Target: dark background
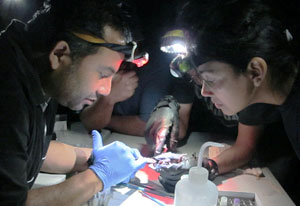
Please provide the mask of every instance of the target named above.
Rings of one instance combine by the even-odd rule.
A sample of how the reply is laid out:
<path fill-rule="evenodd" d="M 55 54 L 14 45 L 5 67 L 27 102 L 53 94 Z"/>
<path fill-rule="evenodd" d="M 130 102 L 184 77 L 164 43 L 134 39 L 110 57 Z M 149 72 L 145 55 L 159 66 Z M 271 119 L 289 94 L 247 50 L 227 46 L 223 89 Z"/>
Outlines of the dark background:
<path fill-rule="evenodd" d="M 139 27 L 145 43 L 145 50 L 151 49 L 153 53 L 160 55 L 159 46 L 159 42 L 160 38 L 166 31 L 171 29 L 174 24 L 176 13 L 176 5 L 178 0 L 130 0 L 136 7 L 136 12 L 139 22 Z M 30 20 L 35 11 L 42 6 L 43 2 L 42 0 L 0 0 L 0 31 L 4 30 L 11 20 L 11 19 L 15 18 L 26 22 Z M 273 173 L 283 186 L 284 188 L 295 202 L 295 203 L 300 205 L 299 190 L 299 160 L 295 158 L 288 161 L 284 160 L 281 164 L 277 163 L 273 165 L 269 165 Z M 277 149 L 269 151 L 265 151 L 271 145 L 277 145 L 280 147 L 284 146 L 281 142 L 277 143 L 274 138 L 270 140 L 266 139 L 268 144 L 260 144 L 263 148 L 265 152 L 264 155 L 259 154 L 260 157 L 266 157 L 277 153 L 282 149 Z M 286 179 L 280 180 L 279 176 L 286 178 Z M 277 175 L 275 174 L 278 172 L 282 174 Z M 288 137 L 284 139 L 288 142 Z M 271 135 L 270 137 L 275 137 Z"/>
<path fill-rule="evenodd" d="M 139 27 L 141 31 L 144 38 L 153 41 L 157 41 L 160 36 L 167 30 L 171 27 L 168 25 L 173 25 L 174 19 L 176 15 L 175 9 L 177 0 L 129 0 L 130 3 L 136 7 L 136 12 L 140 25 Z M 40 8 L 43 4 L 44 0 L 0 0 L 0 30 L 4 30 L 11 20 L 11 19 L 15 18 L 26 22 L 30 20 L 35 11 Z"/>
<path fill-rule="evenodd" d="M 0 30 L 6 29 L 5 28 L 10 21 L 11 19 L 15 18 L 23 21 L 26 22 L 30 19 L 35 11 L 41 6 L 43 1 L 39 0 L 1 0 L 0 3 Z"/>

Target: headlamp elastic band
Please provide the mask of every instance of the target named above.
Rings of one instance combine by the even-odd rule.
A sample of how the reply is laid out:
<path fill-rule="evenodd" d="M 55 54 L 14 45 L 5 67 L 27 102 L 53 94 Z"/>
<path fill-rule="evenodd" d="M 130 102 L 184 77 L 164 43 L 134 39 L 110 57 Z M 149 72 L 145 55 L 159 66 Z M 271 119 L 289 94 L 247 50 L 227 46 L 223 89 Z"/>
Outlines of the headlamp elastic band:
<path fill-rule="evenodd" d="M 182 37 L 183 38 L 184 37 L 184 33 L 183 30 L 177 29 L 176 30 L 172 30 L 166 33 L 162 38 L 171 37 Z"/>
<path fill-rule="evenodd" d="M 107 42 L 103 39 L 92 35 L 82 33 L 74 32 L 70 32 L 78 38 L 87 42 L 93 44 L 101 46 L 106 47 L 115 51 L 125 54 L 125 58 L 128 59 L 132 59 L 132 57 L 137 46 L 135 42 L 131 42 L 126 45 L 117 44 L 113 43 L 109 43 Z"/>
<path fill-rule="evenodd" d="M 142 66 L 147 63 L 149 58 L 147 53 L 138 59 L 135 56 L 135 51 L 137 47 L 137 46 L 136 42 L 132 41 L 125 45 L 110 43 L 107 42 L 103 39 L 92 35 L 75 32 L 70 32 L 78 38 L 85 41 L 90 43 L 93 44 L 101 46 L 106 47 L 113 50 L 124 54 L 125 55 L 125 59 L 126 61 L 135 63 L 138 67 Z"/>
<path fill-rule="evenodd" d="M 106 43 L 106 41 L 105 40 L 98 37 L 87 34 L 80 33 L 74 32 L 72 32 L 74 35 L 81 39 L 91 43 L 95 43 L 97 44 L 102 43 Z"/>

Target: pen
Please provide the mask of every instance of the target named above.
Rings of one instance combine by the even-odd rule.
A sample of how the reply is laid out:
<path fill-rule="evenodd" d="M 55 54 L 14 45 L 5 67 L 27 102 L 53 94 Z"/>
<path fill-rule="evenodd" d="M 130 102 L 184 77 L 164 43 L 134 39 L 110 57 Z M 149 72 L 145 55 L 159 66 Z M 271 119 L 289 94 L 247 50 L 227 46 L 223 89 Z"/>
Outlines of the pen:
<path fill-rule="evenodd" d="M 144 196 L 150 199 L 155 202 L 159 205 L 161 206 L 165 206 L 167 205 L 163 202 L 153 197 L 152 197 L 146 193 L 140 190 L 138 191 Z"/>
<path fill-rule="evenodd" d="M 171 197 L 171 198 L 173 197 L 171 193 L 170 195 L 165 193 L 161 191 L 157 191 L 150 188 L 138 186 L 133 184 L 127 183 L 119 183 L 118 186 L 124 186 L 132 189 L 139 190 L 145 192 L 151 193 L 157 195 L 167 197 Z"/>

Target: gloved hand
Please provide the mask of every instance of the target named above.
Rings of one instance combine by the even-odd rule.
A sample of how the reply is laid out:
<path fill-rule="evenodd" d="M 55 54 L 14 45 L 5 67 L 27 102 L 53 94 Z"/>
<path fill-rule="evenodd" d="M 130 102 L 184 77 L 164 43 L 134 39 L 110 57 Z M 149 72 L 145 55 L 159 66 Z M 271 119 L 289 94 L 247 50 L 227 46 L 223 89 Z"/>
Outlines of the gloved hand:
<path fill-rule="evenodd" d="M 160 154 L 162 151 L 164 145 L 166 141 L 168 148 L 172 151 L 176 150 L 178 135 L 179 137 L 179 106 L 176 100 L 172 96 L 168 95 L 163 98 L 157 105 L 154 109 L 146 125 L 145 133 L 145 137 L 148 145 L 155 155 Z"/>
<path fill-rule="evenodd" d="M 163 186 L 167 192 L 174 193 L 175 189 L 175 187 L 176 183 L 180 180 L 182 175 L 187 174 L 188 174 L 189 169 L 176 168 L 178 169 L 172 168 L 167 168 L 169 169 L 164 168 L 162 170 L 161 168 L 159 179 L 160 182 Z"/>
<path fill-rule="evenodd" d="M 93 153 L 92 151 L 93 159 L 93 164 L 89 168 L 95 172 L 95 173 L 103 183 L 104 190 L 112 186 L 122 182 L 127 182 L 135 175 L 136 171 L 144 167 L 146 163 L 146 159 L 142 157 L 137 149 L 133 149 L 125 145 L 124 143 L 117 141 L 103 147 L 102 138 L 99 132 L 95 130 L 92 131 L 93 141 Z"/>
<path fill-rule="evenodd" d="M 158 161 L 157 163 L 153 165 L 149 165 L 150 167 L 154 169 L 158 172 L 160 173 L 159 180 L 161 184 L 162 184 L 166 191 L 173 193 L 174 192 L 176 183 L 180 180 L 181 176 L 185 174 L 188 174 L 189 168 L 196 165 L 197 163 L 196 159 L 193 157 L 186 157 L 188 156 L 184 154 L 180 154 L 170 153 L 168 152 L 154 157 L 154 159 Z"/>
<path fill-rule="evenodd" d="M 206 158 L 203 158 L 202 165 L 202 167 L 206 168 L 208 171 L 209 175 L 208 179 L 210 180 L 214 180 L 219 173 L 218 169 L 218 165 L 217 164 L 214 160 Z"/>

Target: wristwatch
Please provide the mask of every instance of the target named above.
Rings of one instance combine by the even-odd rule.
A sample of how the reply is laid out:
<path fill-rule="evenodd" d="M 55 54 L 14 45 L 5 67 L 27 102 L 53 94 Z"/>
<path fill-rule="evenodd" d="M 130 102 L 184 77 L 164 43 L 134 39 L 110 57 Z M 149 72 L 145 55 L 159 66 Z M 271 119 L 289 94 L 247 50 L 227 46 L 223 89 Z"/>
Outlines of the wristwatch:
<path fill-rule="evenodd" d="M 218 170 L 218 166 L 216 162 L 214 160 L 206 158 L 203 158 L 203 161 L 202 166 L 208 170 L 209 174 L 209 180 L 214 180 L 217 175 L 218 177 L 219 172 Z"/>

